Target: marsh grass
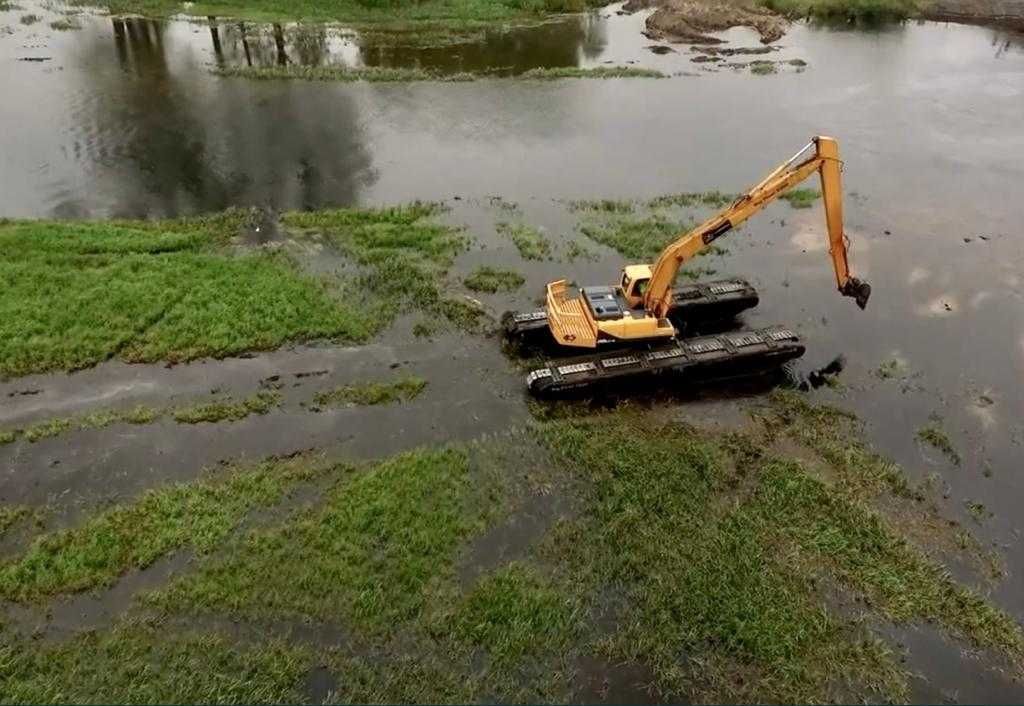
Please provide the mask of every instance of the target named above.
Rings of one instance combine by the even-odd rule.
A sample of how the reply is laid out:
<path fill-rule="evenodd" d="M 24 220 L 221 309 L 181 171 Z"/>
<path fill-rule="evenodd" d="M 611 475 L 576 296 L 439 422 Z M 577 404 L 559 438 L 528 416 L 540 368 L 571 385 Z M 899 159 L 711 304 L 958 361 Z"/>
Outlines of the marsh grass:
<path fill-rule="evenodd" d="M 374 329 L 359 306 L 348 307 L 331 298 L 323 284 L 300 273 L 289 259 L 278 253 L 224 254 L 221 247 L 237 232 L 247 214 L 230 211 L 215 217 L 159 222 L 81 222 L 11 221 L 0 223 L 0 279 L 6 290 L 0 306 L 0 377 L 62 369 L 78 369 L 115 357 L 131 362 L 182 361 L 208 356 L 222 357 L 250 350 L 271 349 L 293 339 L 335 337 L 356 341 L 368 339 Z"/>
<path fill-rule="evenodd" d="M 272 503 L 296 483 L 308 482 L 298 458 L 289 472 L 276 467 L 153 491 L 134 503 L 102 511 L 79 527 L 49 534 L 0 569 L 0 595 L 18 601 L 106 584 L 125 571 L 183 546 L 200 553 L 193 570 L 140 600 L 154 624 L 169 626 L 146 653 L 171 662 L 157 672 L 139 671 L 135 647 L 155 639 L 145 624 L 127 624 L 55 645 L 1 636 L 0 688 L 25 700 L 44 700 L 71 672 L 78 675 L 68 694 L 90 687 L 93 698 L 156 693 L 177 702 L 219 683 L 216 673 L 280 645 L 261 639 L 225 654 L 212 635 L 182 635 L 180 625 L 203 624 L 205 616 L 258 626 L 294 622 L 341 626 L 345 644 L 313 654 L 293 646 L 288 659 L 256 680 L 268 700 L 282 699 L 316 665 L 335 676 L 339 701 L 572 701 L 574 665 L 582 654 L 644 667 L 652 672 L 653 686 L 666 700 L 747 701 L 899 700 L 908 698 L 908 673 L 870 627 L 882 619 L 904 624 L 926 621 L 971 645 L 993 649 L 1018 661 L 1024 654 L 1020 626 L 897 533 L 887 511 L 902 484 L 891 481 L 856 435 L 855 417 L 813 404 L 794 392 L 766 399 L 750 427 L 722 434 L 700 430 L 630 405 L 595 413 L 592 407 L 568 404 L 538 416 L 529 429 L 459 447 L 410 451 L 360 468 L 335 468 L 322 502 L 295 512 L 276 524 L 233 532 L 250 509 Z M 569 493 L 572 503 L 535 542 L 467 579 L 459 571 L 481 557 L 490 562 L 490 529 L 517 524 L 542 495 Z M 800 441 L 800 461 L 776 452 L 783 437 Z M 124 645 L 124 667 L 105 664 L 115 639 Z M 253 694 L 242 678 L 227 694 Z M 196 671 L 179 684 L 183 665 Z"/>
<path fill-rule="evenodd" d="M 481 266 L 464 278 L 463 283 L 468 289 L 478 292 L 496 293 L 500 291 L 508 292 L 516 290 L 525 283 L 525 278 L 517 272 L 511 270 Z"/>
<path fill-rule="evenodd" d="M 122 410 L 114 409 L 101 410 L 74 417 L 54 418 L 35 423 L 25 427 L 7 430 L 0 432 L 0 445 L 22 438 L 32 443 L 76 430 L 100 429 L 119 423 L 138 425 L 150 424 L 166 415 L 180 423 L 188 423 L 238 421 L 252 414 L 265 414 L 280 403 L 280 396 L 277 392 L 262 391 L 241 401 L 223 399 L 186 406 L 162 408 L 157 408 L 140 405 Z"/>
<path fill-rule="evenodd" d="M 413 375 L 407 375 L 391 381 L 375 381 L 344 386 L 316 393 L 313 400 L 317 406 L 324 407 L 346 405 L 369 406 L 411 401 L 417 397 L 425 390 L 427 383 L 426 379 Z"/>
<path fill-rule="evenodd" d="M 188 547 L 201 554 L 214 551 L 251 509 L 276 503 L 296 483 L 309 480 L 327 470 L 326 466 L 301 459 L 282 462 L 267 462 L 252 468 L 232 468 L 218 476 L 190 483 L 181 483 L 146 492 L 138 501 L 111 507 L 89 518 L 81 526 L 49 533 L 36 539 L 21 556 L 0 566 L 0 596 L 13 601 L 30 601 L 54 594 L 75 592 L 108 585 L 130 569 L 142 569 L 172 551 Z"/>
<path fill-rule="evenodd" d="M 796 188 L 791 189 L 780 196 L 780 198 L 788 202 L 791 207 L 798 209 L 803 209 L 810 208 L 817 199 L 821 197 L 821 193 L 818 189 L 808 188 Z"/>
<path fill-rule="evenodd" d="M 543 260 L 549 257 L 551 253 L 551 242 L 539 229 L 524 223 L 497 222 L 496 229 L 498 233 L 508 238 L 512 241 L 523 258 L 529 260 Z"/>
<path fill-rule="evenodd" d="M 916 434 L 916 438 L 920 441 L 940 451 L 949 461 L 955 465 L 960 465 L 962 461 L 961 457 L 948 435 L 942 428 L 939 420 L 933 419 L 930 423 L 917 430 Z"/>
<path fill-rule="evenodd" d="M 444 278 L 455 256 L 468 247 L 468 239 L 458 229 L 436 222 L 435 218 L 444 209 L 437 204 L 415 202 L 404 206 L 378 209 L 346 209 L 311 212 L 291 212 L 282 215 L 282 223 L 295 233 L 321 234 L 341 253 L 366 270 L 351 285 L 348 295 L 360 301 L 364 315 L 376 331 L 390 324 L 401 309 L 407 307 L 431 316 L 445 319 L 458 328 L 476 330 L 485 312 L 466 301 L 450 297 L 443 286 Z"/>

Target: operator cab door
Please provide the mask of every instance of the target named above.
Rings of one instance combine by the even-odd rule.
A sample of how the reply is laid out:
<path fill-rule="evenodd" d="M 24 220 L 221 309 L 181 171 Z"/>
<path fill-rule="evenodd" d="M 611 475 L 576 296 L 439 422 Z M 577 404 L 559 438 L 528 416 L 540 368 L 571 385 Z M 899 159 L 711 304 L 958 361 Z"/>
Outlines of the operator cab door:
<path fill-rule="evenodd" d="M 639 278 L 635 280 L 630 280 L 629 276 L 624 272 L 622 276 L 621 287 L 624 296 L 630 309 L 635 309 L 642 308 L 643 304 L 643 296 L 649 283 L 649 278 Z"/>

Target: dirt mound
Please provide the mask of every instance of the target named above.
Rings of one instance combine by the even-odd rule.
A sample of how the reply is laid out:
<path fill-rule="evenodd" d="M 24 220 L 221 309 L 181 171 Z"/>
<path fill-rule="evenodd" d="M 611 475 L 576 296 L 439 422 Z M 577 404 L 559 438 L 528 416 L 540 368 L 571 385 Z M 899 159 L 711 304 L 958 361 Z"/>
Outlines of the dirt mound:
<path fill-rule="evenodd" d="M 701 44 L 716 44 L 722 41 L 706 33 L 721 31 L 737 26 L 746 26 L 755 29 L 761 36 L 761 41 L 766 44 L 778 40 L 787 30 L 786 20 L 766 9 L 738 2 L 728 2 L 705 0 L 629 0 L 622 9 L 633 12 L 650 7 L 658 8 L 646 21 L 648 34 L 655 37 L 663 37 Z"/>

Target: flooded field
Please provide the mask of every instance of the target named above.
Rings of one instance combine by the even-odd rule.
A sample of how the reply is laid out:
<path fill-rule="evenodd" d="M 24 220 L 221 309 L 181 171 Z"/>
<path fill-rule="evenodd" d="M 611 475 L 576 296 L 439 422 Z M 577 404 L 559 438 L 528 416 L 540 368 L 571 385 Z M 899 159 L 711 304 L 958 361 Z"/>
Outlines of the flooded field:
<path fill-rule="evenodd" d="M 647 218 L 646 200 L 679 192 L 742 191 L 818 133 L 837 137 L 844 160 L 845 214 L 854 270 L 875 289 L 866 312 L 835 294 L 821 209 L 774 204 L 698 262 L 705 280 L 740 275 L 756 286 L 762 303 L 743 317 L 745 327 L 786 324 L 803 336 L 809 349 L 781 381 L 789 387 L 841 355 L 843 371 L 806 397 L 850 410 L 864 422 L 867 442 L 903 468 L 910 482 L 932 488 L 939 515 L 966 528 L 1005 565 L 999 581 L 979 581 L 953 560 L 950 569 L 1020 623 L 1024 618 L 1024 561 L 1021 549 L 1024 443 L 1024 202 L 1018 197 L 1024 178 L 1024 36 L 996 29 L 919 21 L 858 30 L 797 22 L 763 54 L 723 57 L 705 48 L 644 37 L 644 13 L 617 15 L 619 5 L 521 27 L 483 29 L 468 41 L 420 44 L 394 34 L 358 33 L 343 27 L 208 20 L 115 18 L 87 12 L 68 16 L 76 28 L 51 29 L 63 7 L 23 5 L 0 11 L 0 184 L 0 216 L 11 218 L 169 218 L 254 206 L 265 220 L 237 248 L 283 247 L 309 273 L 324 276 L 354 267 L 343 255 L 289 232 L 286 211 L 438 201 L 444 224 L 464 229 L 469 245 L 454 255 L 444 281 L 455 297 L 476 299 L 492 322 L 506 310 L 536 308 L 545 282 L 564 277 L 591 284 L 609 284 L 629 258 L 587 235 L 609 215 L 580 208 L 575 199 L 629 201 L 627 218 Z M 33 373 L 0 382 L 0 431 L 111 409 L 153 408 L 162 416 L 147 425 L 94 423 L 0 445 L 0 500 L 12 506 L 47 507 L 46 529 L 73 528 L 110 502 L 130 502 L 170 482 L 195 481 L 207 467 L 306 453 L 350 461 L 374 460 L 425 446 L 505 438 L 539 416 L 523 389 L 523 367 L 503 354 L 497 335 L 448 328 L 423 336 L 424 316 L 410 305 L 364 345 L 313 342 L 268 352 L 174 365 L 108 360 L 74 373 Z M 880 628 L 913 672 L 912 700 L 1013 702 L 1024 698 L 1018 668 L 940 633 L 928 618 Z M 184 545 L 98 595 L 78 594 L 48 611 L 9 604 L 4 621 L 51 636 L 112 623 L 122 608 L 188 570 L 193 550 Z M 452 569 L 464 589 L 581 514 L 573 493 L 549 479 L 529 480 L 553 489 L 526 495 L 525 509 L 472 538 L 467 562 Z M 705 428 L 740 428 L 778 380 L 602 399 Z M 218 68 L 284 66 L 416 68 L 444 74 L 473 73 L 473 81 L 361 82 L 260 81 L 215 75 Z M 616 654 L 580 657 L 572 693 L 584 699 L 642 700 L 656 691 L 633 687 L 656 679 L 643 665 Z M 316 406 L 318 393 L 407 372 L 427 381 L 422 394 L 402 404 Z M 172 410 L 208 400 L 241 400 L 270 390 L 275 405 L 227 423 L 181 423 Z M 666 78 L 540 80 L 515 77 L 535 68 L 629 66 L 660 71 Z M 481 266 L 507 268 L 525 280 L 511 291 L 471 292 L 463 281 Z M 287 622 L 274 629 L 301 644 L 341 644 L 329 623 Z M 310 674 L 307 695 L 322 699 L 338 690 L 338 662 Z M 533 259 L 508 234 L 515 227 L 534 229 L 548 249 Z M 731 49 L 763 47 L 754 31 L 740 27 L 718 34 Z M 656 213 L 684 224 L 708 216 L 711 207 L 691 204 Z M 25 550 L 36 531 L 27 528 L 0 538 L 5 558 Z M 335 486 L 322 480 L 281 515 L 314 505 Z M 779 63 L 767 76 L 730 64 L 763 58 Z M 229 629 L 244 643 L 248 616 Z M 201 603 L 203 586 L 179 594 Z"/>

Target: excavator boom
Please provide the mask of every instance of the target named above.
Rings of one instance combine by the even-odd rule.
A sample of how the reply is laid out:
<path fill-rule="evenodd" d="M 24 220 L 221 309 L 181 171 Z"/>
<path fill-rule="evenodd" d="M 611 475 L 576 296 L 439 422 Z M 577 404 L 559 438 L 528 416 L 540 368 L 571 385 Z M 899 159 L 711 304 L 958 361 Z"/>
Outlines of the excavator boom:
<path fill-rule="evenodd" d="M 871 293 L 869 285 L 851 276 L 847 256 L 847 240 L 843 230 L 841 167 L 837 142 L 831 137 L 817 136 L 789 160 L 781 165 L 723 210 L 666 247 L 653 267 L 651 279 L 644 296 L 644 309 L 655 317 L 663 318 L 672 307 L 672 285 L 680 267 L 719 237 L 737 227 L 777 198 L 815 172 L 819 173 L 825 209 L 830 251 L 838 288 L 843 295 L 853 297 L 863 310 Z M 804 158 L 812 147 L 815 154 Z"/>

